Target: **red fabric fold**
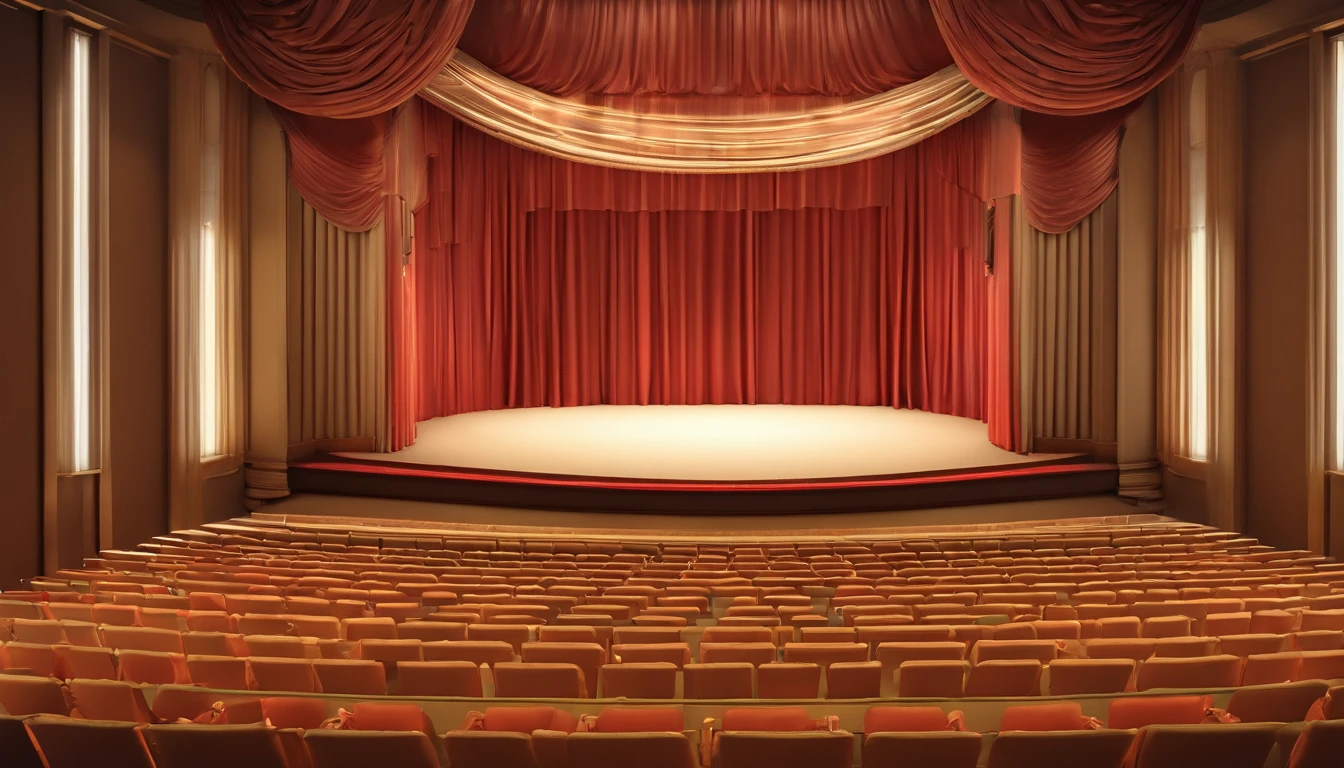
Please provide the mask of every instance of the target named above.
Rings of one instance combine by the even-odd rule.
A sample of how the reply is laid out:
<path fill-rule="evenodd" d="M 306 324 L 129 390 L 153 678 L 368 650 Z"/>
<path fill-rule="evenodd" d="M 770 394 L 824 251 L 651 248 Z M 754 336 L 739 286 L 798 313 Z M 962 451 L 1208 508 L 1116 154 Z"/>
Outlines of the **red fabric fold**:
<path fill-rule="evenodd" d="M 423 88 L 441 69 L 454 50 L 475 0 L 213 0 L 201 4 L 205 20 L 223 59 L 241 80 L 267 100 L 298 113 L 331 118 L 356 118 L 376 115 L 397 107 Z"/>
<path fill-rule="evenodd" d="M 1202 0 L 1031 0 L 1023 2 L 996 0 L 929 0 L 946 45 L 965 76 L 980 89 L 1014 106 L 1053 115 L 1088 115 L 1122 107 L 1137 100 L 1168 76 L 1179 64 L 1195 37 Z"/>
<path fill-rule="evenodd" d="M 1021 181 L 1024 206 L 1029 223 L 1039 230 L 1050 233 L 1065 233 L 1102 204 L 1116 187 L 1119 175 L 1118 163 L 1124 123 L 1140 104 L 1141 100 L 1098 114 L 1079 117 L 1066 117 L 1023 111 L 1021 119 L 1022 132 Z"/>
<path fill-rule="evenodd" d="M 394 117 L 391 113 L 350 120 L 316 117 L 294 112 L 274 105 L 272 111 L 287 136 L 289 149 L 289 179 L 302 197 L 325 218 L 342 228 L 351 231 L 363 231 L 373 226 L 382 217 L 386 179 L 386 146 Z"/>
<path fill-rule="evenodd" d="M 854 96 L 875 94 L 921 79 L 953 63 L 940 36 L 927 0 L 848 0 L 839 3 L 810 0 L 660 0 L 652 3 L 623 0 L 496 0 L 478 5 L 462 37 L 462 49 L 502 75 L 553 95 L 792 95 Z"/>

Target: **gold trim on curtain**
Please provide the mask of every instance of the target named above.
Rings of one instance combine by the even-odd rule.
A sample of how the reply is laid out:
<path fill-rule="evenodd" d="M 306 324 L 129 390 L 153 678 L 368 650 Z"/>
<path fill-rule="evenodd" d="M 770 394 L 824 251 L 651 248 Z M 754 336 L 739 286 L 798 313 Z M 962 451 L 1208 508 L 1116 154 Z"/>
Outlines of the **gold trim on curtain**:
<path fill-rule="evenodd" d="M 366 232 L 347 233 L 320 216 L 291 186 L 289 190 L 291 212 L 288 255 L 288 400 L 290 445 L 334 438 L 382 438 L 387 432 L 385 408 L 386 312 L 384 225 L 380 222 Z"/>
<path fill-rule="evenodd" d="M 728 173 L 786 171 L 847 163 L 884 154 L 916 143 L 975 113 L 993 100 L 970 84 L 954 65 L 913 83 L 874 96 L 802 110 L 769 112 L 762 114 L 706 115 L 637 112 L 552 96 L 507 79 L 459 50 L 421 95 L 471 125 L 495 137 L 532 150 L 575 161 L 626 169 L 694 173 Z"/>

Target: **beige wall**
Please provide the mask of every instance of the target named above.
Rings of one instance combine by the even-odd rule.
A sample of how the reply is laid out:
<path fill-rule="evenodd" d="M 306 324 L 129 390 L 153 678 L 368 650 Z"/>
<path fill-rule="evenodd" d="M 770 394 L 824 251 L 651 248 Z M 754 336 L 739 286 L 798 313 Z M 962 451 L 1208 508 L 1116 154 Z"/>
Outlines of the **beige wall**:
<path fill-rule="evenodd" d="M 110 50 L 109 179 L 110 258 L 108 322 L 108 452 L 105 461 L 112 531 L 99 531 L 104 546 L 130 547 L 168 530 L 168 247 L 167 243 L 168 105 L 168 61 L 113 42 Z"/>
<path fill-rule="evenodd" d="M 0 209 L 5 212 L 5 235 L 0 250 L 0 364 L 0 488 L 4 489 L 0 526 L 0 588 L 17 588 L 19 580 L 41 572 L 42 491 L 41 328 L 40 172 L 40 26 L 38 13 L 28 8 L 0 5 L 0 128 Z"/>
<path fill-rule="evenodd" d="M 1246 218 L 1245 345 L 1247 533 L 1277 547 L 1307 547 L 1307 373 L 1309 234 L 1308 49 L 1304 42 L 1246 64 L 1245 205 Z"/>

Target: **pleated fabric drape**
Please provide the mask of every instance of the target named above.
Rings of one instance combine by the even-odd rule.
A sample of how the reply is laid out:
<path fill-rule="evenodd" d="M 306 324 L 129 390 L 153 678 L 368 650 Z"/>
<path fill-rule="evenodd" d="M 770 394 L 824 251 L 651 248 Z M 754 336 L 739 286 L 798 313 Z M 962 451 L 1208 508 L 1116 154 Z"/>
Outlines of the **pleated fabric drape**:
<path fill-rule="evenodd" d="M 248 314 L 247 307 L 249 223 L 248 219 L 249 135 L 250 91 L 241 81 L 223 71 L 221 66 L 220 180 L 216 222 L 216 319 L 217 369 L 216 392 L 217 455 L 241 458 L 247 447 Z"/>
<path fill-rule="evenodd" d="M 972 120 L 908 150 L 861 163 L 798 173 L 715 176 L 636 173 L 570 163 L 505 145 L 446 116 L 428 114 L 426 140 L 431 159 L 428 203 L 418 215 L 413 273 L 416 290 L 419 418 L 492 408 L 613 404 L 780 403 L 883 404 L 984 418 L 986 280 L 983 263 L 983 204 L 973 190 L 984 174 L 978 162 L 984 123 Z"/>
<path fill-rule="evenodd" d="M 247 447 L 247 287 L 249 90 L 232 76 L 219 58 L 186 51 L 170 60 L 170 158 L 169 181 L 170 264 L 169 485 L 174 528 L 201 523 L 201 483 L 205 478 L 238 470 Z M 201 316 L 211 308 L 202 302 L 203 273 L 204 204 L 208 201 L 212 209 L 214 283 L 213 317 Z M 201 323 L 213 325 L 215 346 L 214 381 L 202 380 Z M 202 414 L 202 387 L 209 385 L 215 391 L 213 414 Z M 213 424 L 213 445 L 202 445 L 202 415 Z"/>
<path fill-rule="evenodd" d="M 1177 73 L 1158 89 L 1158 305 L 1157 434 L 1159 459 L 1166 464 L 1190 456 L 1190 323 L 1189 162 L 1189 91 L 1185 74 Z"/>
<path fill-rule="evenodd" d="M 1021 282 L 1018 289 L 1024 305 L 1021 333 L 1030 335 L 1032 353 L 1023 359 L 1027 382 L 1023 418 L 1030 426 L 1031 438 L 1062 438 L 1106 443 L 1115 441 L 1115 200 L 1114 196 L 1067 233 L 1055 234 L 1033 230 L 1019 261 Z"/>
<path fill-rule="evenodd" d="M 1240 392 L 1243 343 L 1238 296 L 1244 292 L 1239 283 L 1244 255 L 1243 126 L 1245 122 L 1243 68 L 1240 58 L 1226 51 L 1210 54 L 1207 66 L 1206 169 L 1207 191 L 1206 236 L 1210 281 L 1209 448 L 1207 483 L 1210 523 L 1226 530 L 1242 530 L 1245 518 L 1242 443 L 1244 432 Z"/>
<path fill-rule="evenodd" d="M 291 190 L 288 260 L 288 348 L 289 432 L 291 446 L 344 438 L 363 438 L 371 449 L 385 450 L 388 431 L 386 404 L 387 297 L 384 231 L 382 223 L 360 234 L 347 232 L 326 220 Z"/>

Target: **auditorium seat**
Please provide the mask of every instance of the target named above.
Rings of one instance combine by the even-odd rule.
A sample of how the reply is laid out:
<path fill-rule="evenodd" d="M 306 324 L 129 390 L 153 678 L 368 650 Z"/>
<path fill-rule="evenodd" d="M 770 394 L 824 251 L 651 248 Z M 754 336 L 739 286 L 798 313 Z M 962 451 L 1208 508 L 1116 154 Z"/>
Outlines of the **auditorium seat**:
<path fill-rule="evenodd" d="M 143 735 L 152 752 L 156 768 L 236 768 L 241 765 L 250 768 L 303 768 L 298 761 L 291 763 L 282 739 L 282 730 L 261 725 L 173 725 L 151 725 L 143 728 Z M 290 733 L 297 738 L 297 732 Z"/>
<path fill-rule="evenodd" d="M 40 716 L 27 720 L 24 724 L 41 755 L 42 763 L 46 768 L 85 768 L 98 765 L 114 765 L 118 768 L 155 768 L 155 762 L 136 722 L 111 722 Z M 11 753 L 5 749 L 5 764 L 10 765 Z"/>
<path fill-rule="evenodd" d="M 1049 665 L 1049 692 L 1052 696 L 1121 693 L 1125 691 L 1135 672 L 1136 664 L 1133 660 L 1121 658 L 1078 658 L 1074 659 L 1057 659 Z"/>
<path fill-rule="evenodd" d="M 1202 723 L 1212 705 L 1212 697 L 1204 695 L 1183 696 L 1150 696 L 1117 698 L 1110 701 L 1106 723 L 1107 727 L 1114 729 L 1139 729 L 1154 725 L 1196 725 Z"/>
<path fill-rule="evenodd" d="M 69 714 L 69 708 L 59 681 L 45 677 L 34 677 L 15 675 L 0 675 L 0 707 L 6 713 L 13 716 L 23 716 L 41 714 L 65 716 Z"/>
<path fill-rule="evenodd" d="M 827 684 L 827 699 L 880 698 L 883 679 L 883 667 L 879 661 L 856 661 L 854 662 L 834 662 L 825 669 Z"/>
<path fill-rule="evenodd" d="M 1071 768 L 1076 765 L 1091 768 L 1120 768 L 1124 763 L 1135 737 L 1134 732 L 1125 730 L 1067 730 L 1032 732 L 1017 731 L 1000 733 L 991 744 L 987 768 Z"/>
<path fill-rule="evenodd" d="M 1183 658 L 1151 658 L 1140 663 L 1137 675 L 1137 690 L 1142 691 L 1159 688 L 1205 688 L 1229 688 L 1238 686 L 1241 680 L 1242 660 L 1234 656 L 1221 655 L 1214 656 Z"/>
<path fill-rule="evenodd" d="M 124 682 L 101 680 L 72 680 L 67 685 L 67 696 L 72 715 L 92 720 L 107 720 L 147 724 L 156 721 L 140 688 Z"/>
<path fill-rule="evenodd" d="M 683 669 L 683 695 L 688 699 L 751 699 L 754 691 L 754 668 L 752 664 L 744 662 L 735 663 L 698 663 L 686 664 Z"/>
<path fill-rule="evenodd" d="M 376 661 L 344 659 L 318 659 L 311 662 L 315 674 L 323 692 L 350 695 L 380 696 L 387 693 L 387 678 L 384 665 Z"/>
<path fill-rule="evenodd" d="M 1215 727 L 1196 725 L 1154 725 L 1143 728 L 1138 732 L 1133 748 L 1135 768 L 1188 768 L 1197 755 L 1200 764 L 1225 768 L 1262 768 L 1275 743 L 1277 734 L 1283 724 L 1267 723 L 1239 724 L 1220 724 Z"/>
<path fill-rule="evenodd" d="M 1040 696 L 1041 688 L 1042 663 L 1035 659 L 1012 658 L 983 661 L 973 665 L 966 683 L 965 695 L 969 697 Z"/>
<path fill-rule="evenodd" d="M 436 696 L 478 698 L 482 696 L 482 683 L 480 667 L 471 661 L 402 661 L 397 663 L 399 693 L 406 696 Z"/>
<path fill-rule="evenodd" d="M 1244 687 L 1233 692 L 1226 709 L 1228 713 L 1243 722 L 1303 722 L 1313 704 L 1327 693 L 1330 684 L 1320 680 L 1310 680 L 1291 684 Z"/>
<path fill-rule="evenodd" d="M 676 697 L 677 665 L 665 662 L 654 662 L 650 663 L 632 663 L 608 664 L 601 667 L 599 695 L 604 698 L 622 697 L 627 698 L 672 699 Z"/>
<path fill-rule="evenodd" d="M 782 765 L 805 765 L 811 768 L 851 768 L 854 738 L 850 733 L 840 731 L 757 732 L 723 731 L 715 734 L 712 768 L 776 768 Z"/>
<path fill-rule="evenodd" d="M 864 717 L 863 766 L 890 766 L 894 768 L 923 768 L 927 766 L 947 766 L 951 768 L 975 768 L 980 754 L 981 738 L 979 734 L 965 732 L 961 727 L 961 712 L 946 713 L 936 707 L 896 706 L 876 706 L 868 709 Z"/>
<path fill-rule="evenodd" d="M 1287 761 L 1287 768 L 1331 768 L 1339 764 L 1340 755 L 1344 754 L 1344 720 L 1309 722 L 1305 724 Z"/>
<path fill-rule="evenodd" d="M 1083 730 L 1089 727 L 1090 718 L 1084 717 L 1081 706 L 1075 702 L 1058 702 L 1056 703 L 1029 705 L 1013 705 L 1005 709 L 1000 720 L 999 731 L 1062 731 Z"/>
<path fill-rule="evenodd" d="M 967 681 L 972 669 L 969 661 L 930 661 L 917 660 L 904 662 L 897 672 L 898 682 L 897 686 L 902 697 L 917 698 L 960 698 L 966 694 Z"/>
<path fill-rule="evenodd" d="M 493 666 L 495 695 L 500 698 L 552 698 L 573 699 L 589 698 L 584 671 L 574 664 L 564 663 L 529 663 L 501 662 Z"/>
<path fill-rule="evenodd" d="M 773 662 L 760 665 L 756 670 L 756 697 L 762 699 L 808 699 L 817 698 L 823 669 L 815 663 L 785 662 Z"/>
<path fill-rule="evenodd" d="M 565 740 L 565 749 L 570 765 L 598 768 L 623 768 L 637 765 L 643 768 L 697 768 L 691 743 L 683 733 L 611 733 L 590 732 L 570 734 Z"/>

